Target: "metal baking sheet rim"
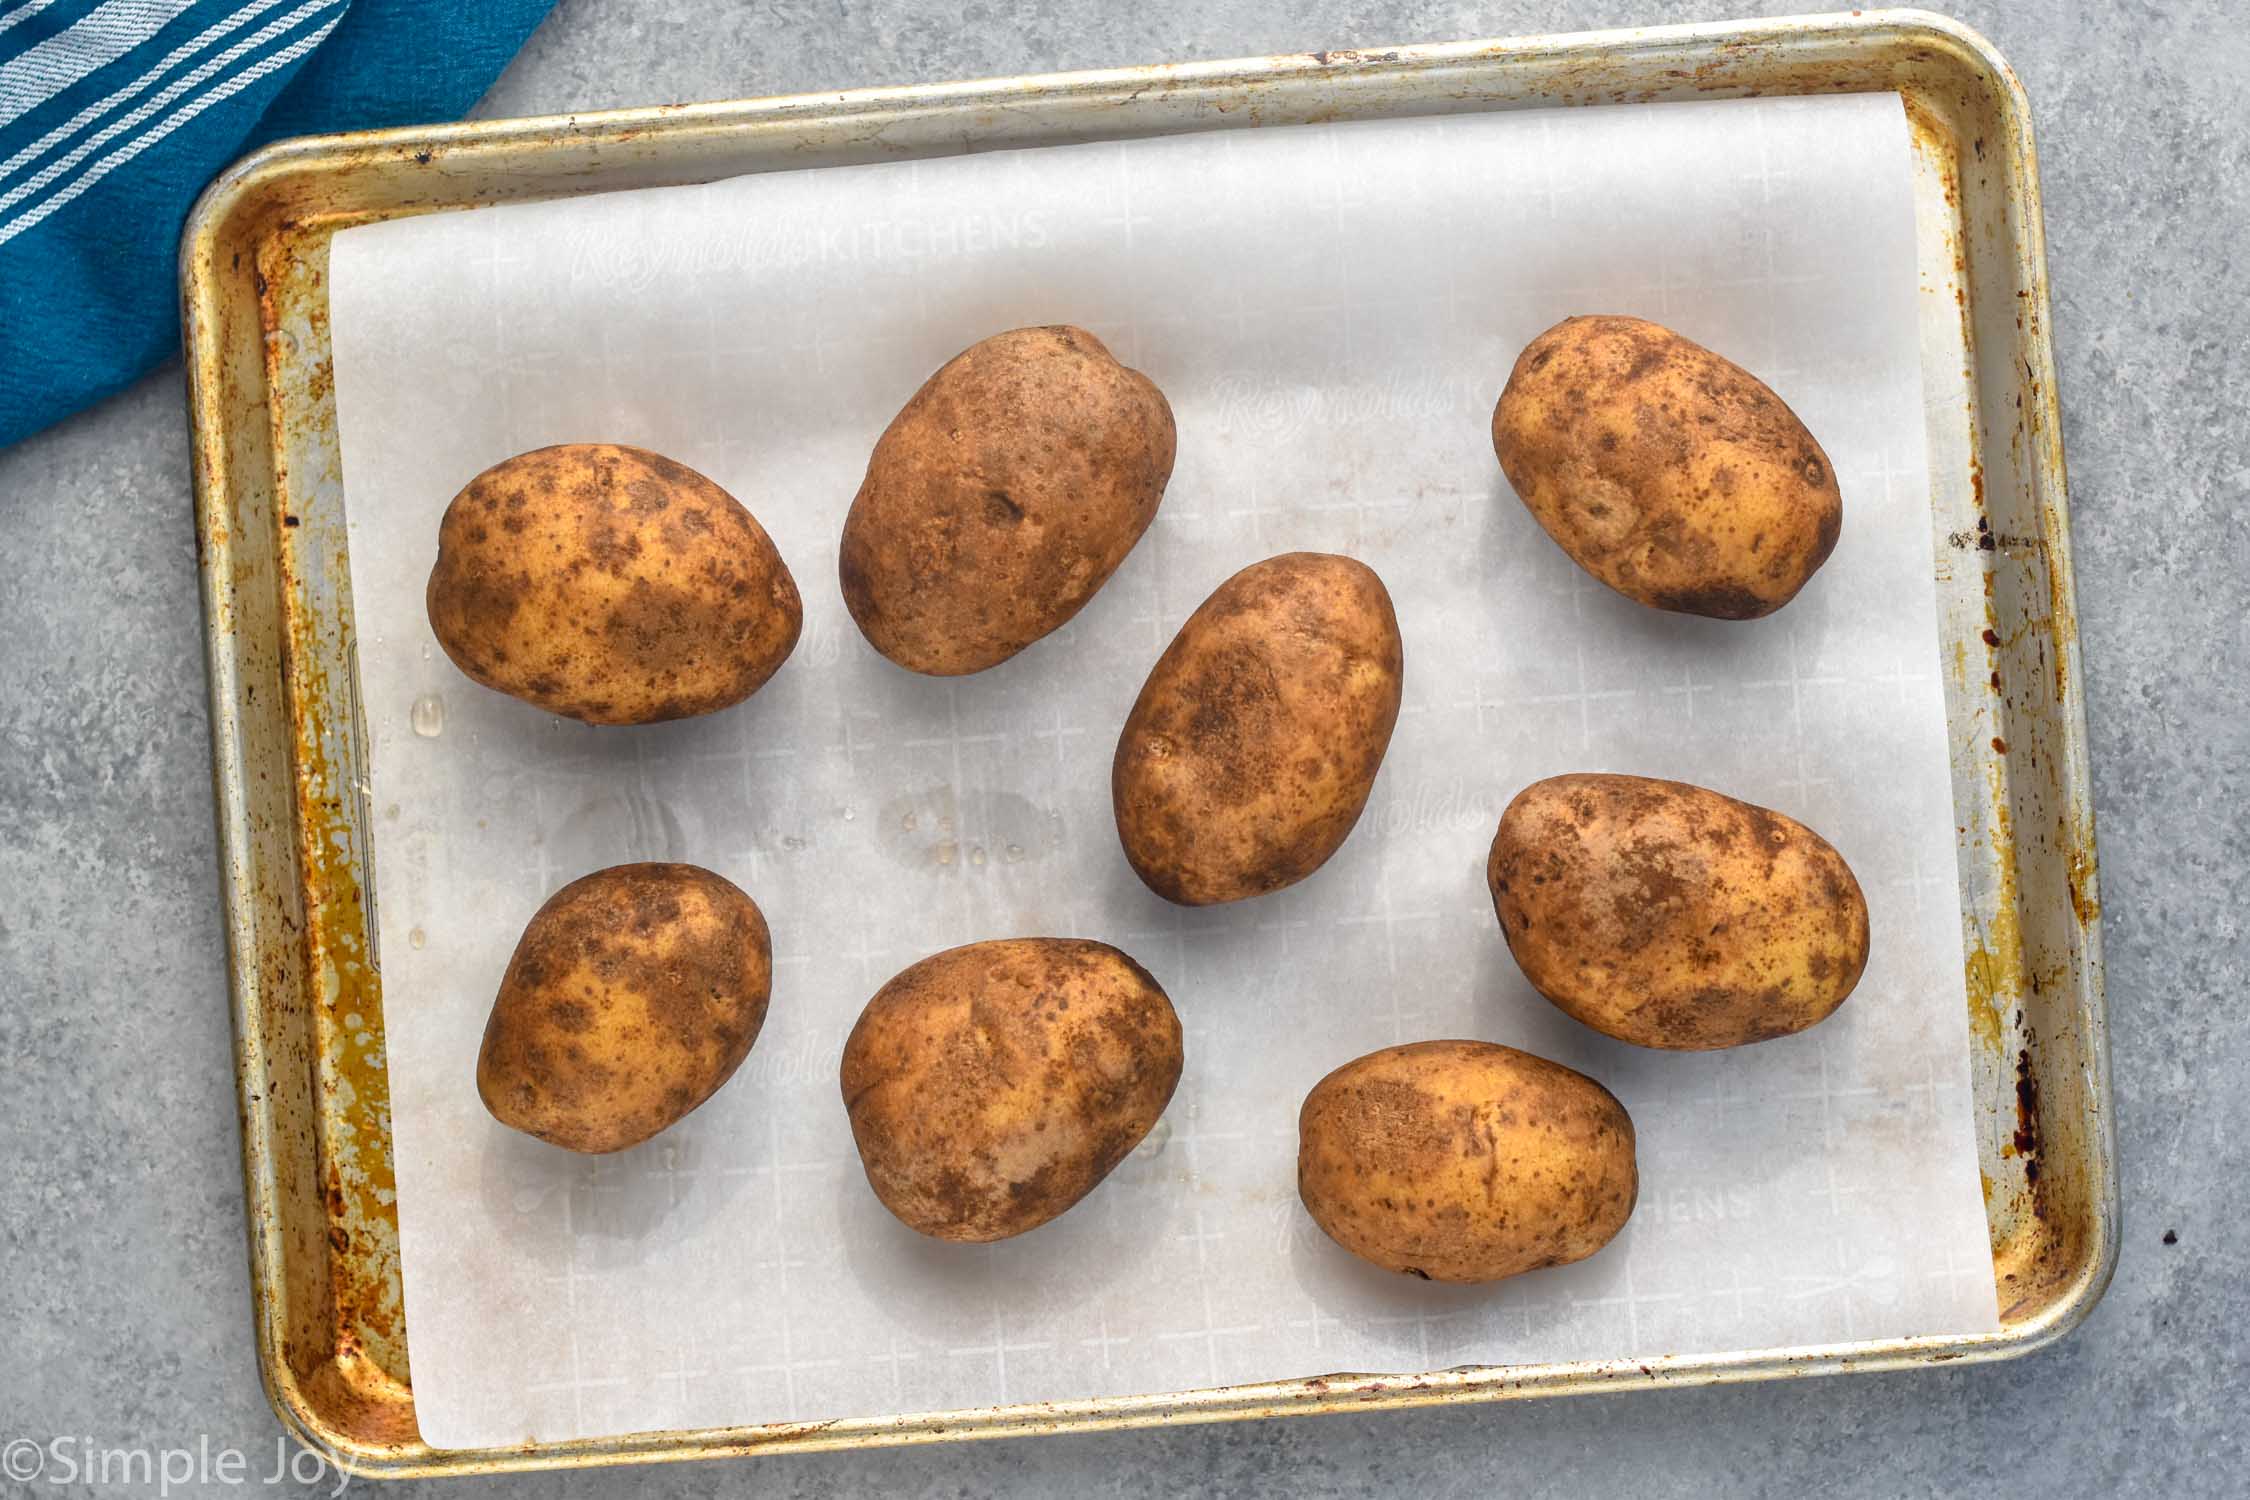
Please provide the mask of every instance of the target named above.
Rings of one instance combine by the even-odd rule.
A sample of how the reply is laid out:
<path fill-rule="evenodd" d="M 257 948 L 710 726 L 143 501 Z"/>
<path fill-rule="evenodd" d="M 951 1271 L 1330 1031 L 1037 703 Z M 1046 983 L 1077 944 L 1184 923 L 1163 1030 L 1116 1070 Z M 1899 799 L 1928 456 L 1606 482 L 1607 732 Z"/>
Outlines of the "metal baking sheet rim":
<path fill-rule="evenodd" d="M 181 252 L 183 312 L 253 1290 L 261 1374 L 274 1408 L 297 1437 L 357 1475 L 431 1475 L 1029 1435 L 1738 1381 L 2006 1357 L 2050 1344 L 2084 1319 L 2109 1282 L 2118 1236 L 2089 782 L 2037 177 L 2027 100 L 2000 54 L 1960 23 L 1922 11 L 1867 13 L 1300 55 L 372 132 L 275 143 L 221 175 L 191 214 Z M 526 197 L 722 176 L 815 150 L 828 160 L 1367 115 L 1875 89 L 1901 92 L 1921 150 L 1940 152 L 1964 353 L 1965 451 L 1978 521 L 1953 541 L 1983 572 L 1995 725 L 1987 828 L 1966 827 L 2000 881 L 1968 973 L 1971 1012 L 1982 1002 L 1980 1089 L 2004 1089 L 2012 1051 L 2017 1125 L 2001 1191 L 1987 1172 L 2001 1331 L 1633 1361 L 1470 1367 L 1412 1375 L 1337 1374 L 1182 1393 L 447 1452 L 427 1448 L 414 1430 L 388 1190 L 387 1081 L 334 1040 L 348 1013 L 357 1030 L 381 1032 L 353 765 L 358 735 L 339 517 L 294 501 L 337 489 L 323 284 L 327 238 L 349 222 Z M 1999 701 L 2002 666 L 2052 698 Z M 2011 347 L 1997 376 L 1989 352 L 1995 333 Z M 2002 445 L 1992 408 L 2013 408 Z"/>

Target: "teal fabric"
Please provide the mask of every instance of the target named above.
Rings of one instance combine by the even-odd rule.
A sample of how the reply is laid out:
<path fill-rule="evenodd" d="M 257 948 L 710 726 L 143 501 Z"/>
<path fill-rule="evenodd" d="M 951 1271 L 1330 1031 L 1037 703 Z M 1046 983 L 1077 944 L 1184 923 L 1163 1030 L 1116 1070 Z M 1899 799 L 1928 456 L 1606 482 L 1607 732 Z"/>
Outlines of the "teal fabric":
<path fill-rule="evenodd" d="M 251 149 L 284 136 L 454 119 L 475 103 L 549 9 L 550 0 L 0 0 L 0 447 L 109 395 L 175 352 L 178 344 L 176 258 L 180 229 L 197 193 L 221 168 Z"/>

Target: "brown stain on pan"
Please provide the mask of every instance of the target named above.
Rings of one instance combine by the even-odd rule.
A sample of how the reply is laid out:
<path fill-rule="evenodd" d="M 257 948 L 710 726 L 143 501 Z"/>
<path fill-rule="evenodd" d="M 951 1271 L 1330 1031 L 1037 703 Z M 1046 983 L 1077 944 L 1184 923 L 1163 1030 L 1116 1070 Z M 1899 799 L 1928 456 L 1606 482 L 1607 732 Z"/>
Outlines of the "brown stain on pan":
<path fill-rule="evenodd" d="M 306 575 L 319 571 L 332 597 L 348 598 L 348 569 L 337 526 L 329 550 L 320 531 L 296 524 L 280 531 L 278 554 L 283 586 L 283 663 L 296 791 L 297 849 L 305 917 L 303 937 L 318 1084 L 314 1125 L 329 1274 L 328 1348 L 294 1350 L 298 1375 L 327 1420 L 369 1442 L 413 1441 L 415 1433 L 405 1378 L 405 1348 L 381 992 L 371 944 L 372 921 L 363 884 L 356 787 L 331 735 L 356 719 L 349 681 L 336 679 L 336 664 L 349 662 L 348 628 L 309 605 Z M 267 345 L 267 387 L 291 389 L 292 401 L 274 404 L 275 499 L 282 523 L 300 519 L 287 464 L 315 432 L 334 432 L 333 367 L 327 351 L 326 233 L 313 237 L 314 253 L 299 251 L 300 237 L 281 231 L 260 246 L 258 292 Z"/>
<path fill-rule="evenodd" d="M 2065 962 L 2026 929 L 2019 838 L 2010 769 L 2055 771 L 2040 724 L 2017 718 L 2013 699 L 1992 705 L 1991 759 L 1980 756 L 1990 793 L 1989 808 L 1967 846 L 1990 873 L 1993 886 L 1969 924 L 1964 977 L 1978 1072 L 1998 1085 L 2002 1098 L 1985 1100 L 1995 1148 L 1980 1165 L 1980 1185 L 1992 1227 L 1996 1282 L 2005 1320 L 2029 1315 L 2068 1285 L 2086 1250 L 2083 1220 L 2059 1211 L 2057 1174 L 2047 1171 L 2050 1143 L 2029 1025 L 2042 986 L 2063 987 Z M 1987 435 L 1973 394 L 1963 412 L 1973 435 L 1964 480 L 1975 523 L 1969 545 L 1980 563 L 1985 655 L 1974 674 L 1977 685 L 1999 692 L 2004 674 L 2039 682 L 2052 666 L 2056 702 L 2061 702 L 2067 682 L 2063 660 L 2069 617 L 2061 578 L 2044 538 L 2055 534 L 2052 516 L 2042 516 L 2042 542 L 2025 564 L 2042 569 L 2046 610 L 2010 611 L 2003 636 L 2002 606 L 1992 564 L 2004 553 L 1996 529 L 2017 499 L 2012 491 L 1997 494 L 1984 460 Z M 1947 107 L 1907 92 L 1904 102 L 1916 154 L 1941 182 L 1947 206 L 1943 248 L 1950 257 L 1963 347 L 1974 355 L 1978 345 L 1961 174 L 1970 163 Z M 2069 828 L 2064 838 L 2075 908 L 2083 922 L 2090 916 L 2091 836 Z M 2010 474 L 2024 474 L 2024 422 L 2037 432 L 2039 391 L 2026 367 L 2030 398 L 2016 397 Z M 1950 655 L 1953 683 L 1965 690 L 1971 681 L 1969 641 L 1955 640 Z M 2025 814 L 2045 823 L 2038 796 L 2030 795 Z M 1976 160 L 1984 160 L 1984 138 L 1977 137 Z M 1975 391 L 1975 369 L 1963 371 Z"/>
<path fill-rule="evenodd" d="M 2021 925 L 2018 862 L 2011 817 L 1999 768 L 1992 771 L 1995 794 L 1992 846 L 1997 866 L 1997 885 L 1991 919 L 1979 925 L 1964 962 L 1970 1027 L 1977 1045 L 1995 1056 L 2004 1050 L 2010 1030 L 2010 1012 L 2025 990 L 2024 947 Z"/>
<path fill-rule="evenodd" d="M 2081 812 L 2072 821 L 2066 832 L 2067 838 L 2065 859 L 2070 899 L 2074 914 L 2081 925 L 2090 928 L 2098 921 L 2101 909 L 2095 887 L 2096 841 L 2090 813 Z"/>
<path fill-rule="evenodd" d="M 2051 659 L 2054 700 L 2057 705 L 2066 702 L 2069 683 L 2066 657 L 2075 637 L 2074 616 L 2065 593 L 2065 581 L 2061 570 L 2053 565 L 2053 560 L 2047 549 L 2042 546 L 2042 572 L 2048 595 L 2048 611 L 2045 622 L 2048 630 L 2048 653 Z M 2056 524 L 2052 515 L 2041 518 L 2051 528 Z"/>
<path fill-rule="evenodd" d="M 2045 1217 L 2044 1203 L 2036 1190 L 2040 1180 L 2040 1150 L 2042 1142 L 2038 1083 L 2031 1052 L 2028 1047 L 2019 1051 L 2015 1067 L 2016 1126 L 2012 1140 L 2015 1155 L 2022 1161 L 2026 1182 L 2032 1189 L 2032 1210 L 2035 1216 Z"/>

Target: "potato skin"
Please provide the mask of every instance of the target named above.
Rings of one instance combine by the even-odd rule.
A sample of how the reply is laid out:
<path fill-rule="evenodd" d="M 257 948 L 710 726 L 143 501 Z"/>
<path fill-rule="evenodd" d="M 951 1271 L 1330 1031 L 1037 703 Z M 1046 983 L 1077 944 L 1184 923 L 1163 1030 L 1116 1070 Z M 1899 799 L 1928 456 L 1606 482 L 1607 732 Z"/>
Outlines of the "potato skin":
<path fill-rule="evenodd" d="M 1351 1253 L 1391 1271 L 1438 1281 L 1483 1282 L 1584 1259 L 1606 1245 L 1626 1223 L 1637 1201 L 1636 1132 L 1623 1106 L 1600 1084 L 1566 1067 L 1501 1045 L 1445 1039 L 1387 1048 L 1344 1065 L 1315 1085 L 1300 1111 L 1299 1196 L 1321 1229 Z"/>
<path fill-rule="evenodd" d="M 520 454 L 479 474 L 450 503 L 441 522 L 438 555 L 425 591 L 429 623 L 448 657 L 471 679 L 555 714 L 593 724 L 641 724 L 705 714 L 738 703 L 764 685 L 791 652 L 801 631 L 802 605 L 795 582 L 765 530 L 742 505 L 710 479 L 654 452 L 611 444 L 568 444 Z"/>
<path fill-rule="evenodd" d="M 933 374 L 882 434 L 846 520 L 839 560 L 839 580 L 849 612 L 870 643 L 889 660 L 914 672 L 949 676 L 978 672 L 1008 659 L 1073 618 L 1123 562 L 1155 516 L 1174 463 L 1176 432 L 1169 404 L 1149 378 L 1118 363 L 1098 338 L 1081 328 L 1060 325 L 1011 330 L 976 343 Z"/>
<path fill-rule="evenodd" d="M 1379 576 L 1356 560 L 1328 554 L 1292 552 L 1253 564 L 1228 579 L 1186 621 L 1145 682 L 1121 733 L 1112 771 L 1113 806 L 1121 843 L 1134 870 L 1153 891 L 1176 904 L 1203 905 L 1244 899 L 1292 885 L 1318 869 L 1346 840 L 1366 804 L 1399 714 L 1404 651 L 1392 602 Z"/>
<path fill-rule="evenodd" d="M 1842 501 L 1834 472 L 1819 444 L 1776 393 L 1739 366 L 1659 325 L 1627 316 L 1572 317 L 1541 334 L 1520 355 L 1493 415 L 1492 443 L 1508 480 L 1538 523 L 1580 565 L 1616 592 L 1656 609 L 1727 619 L 1766 616 L 1789 602 L 1831 554 L 1841 533 Z"/>
<path fill-rule="evenodd" d="M 847 1040 L 840 1072 L 842 1093 L 868 1182 L 890 1213 L 921 1234 L 955 1242 L 988 1242 L 1021 1234 L 1059 1216 L 1091 1191 L 1143 1138 L 1165 1109 L 1181 1074 L 1181 1026 L 1166 995 L 1148 971 L 1109 944 L 1075 939 L 1027 938 L 974 943 L 925 958 L 893 978 L 871 999 Z"/>
<path fill-rule="evenodd" d="M 1652 1048 L 1709 1051 L 1791 1034 L 1825 1019 L 1849 996 L 1865 968 L 1869 943 L 1868 912 L 1861 889 L 1843 857 L 1819 835 L 1789 817 L 1694 785 L 1630 776 L 1582 774 L 1550 778 L 1524 789 L 1504 811 L 1491 849 L 1487 876 L 1503 934 L 1527 980 L 1565 1013 L 1610 1037 Z"/>
<path fill-rule="evenodd" d="M 638 1145 L 684 1117 L 724 1085 L 749 1053 L 767 1012 L 771 978 L 771 934 L 752 898 L 721 876 L 693 865 L 644 863 L 609 867 L 570 883 L 548 900 L 530 921 L 509 963 L 486 1027 L 477 1065 L 477 1089 L 488 1110 L 503 1124 L 576 1152 L 609 1153 Z"/>

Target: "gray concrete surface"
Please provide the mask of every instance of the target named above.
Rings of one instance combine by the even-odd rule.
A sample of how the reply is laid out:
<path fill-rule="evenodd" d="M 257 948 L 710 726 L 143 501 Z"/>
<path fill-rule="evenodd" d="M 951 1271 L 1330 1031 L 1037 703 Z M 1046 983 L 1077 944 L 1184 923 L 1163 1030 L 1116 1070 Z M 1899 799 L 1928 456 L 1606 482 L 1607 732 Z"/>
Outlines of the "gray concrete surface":
<path fill-rule="evenodd" d="M 2006 7 L 1979 0 L 1963 14 L 1999 42 L 2025 78 L 2041 131 L 2099 816 L 2126 1231 L 2117 1281 L 2087 1326 L 2055 1349 L 2013 1364 L 1721 1390 L 463 1484 L 460 1493 L 688 1496 L 718 1490 L 816 1496 L 1096 1493 L 1833 1495 L 2248 1493 L 2250 1271 L 2239 1221 L 2250 1118 L 2243 902 L 2250 851 L 2250 519 L 2250 306 L 2240 240 L 2250 220 L 2250 35 L 2218 0 Z M 255 1490 L 278 1436 L 253 1368 L 219 924 L 180 376 L 171 368 L 0 459 L 0 1110 L 0 1437 L 82 1434 L 101 1446 L 244 1448 Z M 1032 0 L 1028 5 L 565 0 L 486 101 L 487 113 L 514 113 L 1070 67 L 1713 17 L 1729 0 L 1464 5 L 1406 0 Z M 83 1486 L 0 1482 L 0 1494 L 85 1492 Z"/>

